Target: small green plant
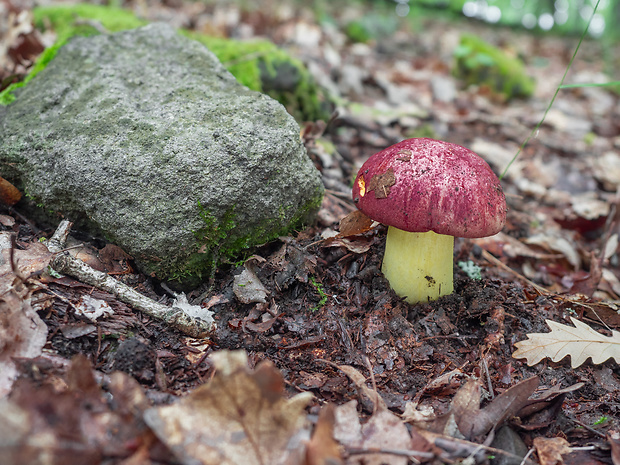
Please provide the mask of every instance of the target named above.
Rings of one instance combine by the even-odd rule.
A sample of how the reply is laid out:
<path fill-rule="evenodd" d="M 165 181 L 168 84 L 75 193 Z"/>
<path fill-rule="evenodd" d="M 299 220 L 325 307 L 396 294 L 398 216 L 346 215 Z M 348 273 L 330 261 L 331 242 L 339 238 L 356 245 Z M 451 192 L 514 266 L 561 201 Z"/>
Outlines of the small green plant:
<path fill-rule="evenodd" d="M 603 424 L 609 421 L 609 417 L 605 416 L 603 416 L 597 420 L 593 423 L 593 426 L 595 426 Z"/>
<path fill-rule="evenodd" d="M 317 311 L 325 305 L 327 301 L 328 295 L 325 293 L 323 285 L 317 281 L 314 277 L 310 277 L 310 281 L 313 286 L 320 297 L 319 302 L 310 310 L 313 312 Z"/>
<path fill-rule="evenodd" d="M 471 260 L 467 261 L 459 261 L 458 266 L 467 274 L 470 279 L 477 280 L 482 280 L 481 272 L 481 268 Z"/>

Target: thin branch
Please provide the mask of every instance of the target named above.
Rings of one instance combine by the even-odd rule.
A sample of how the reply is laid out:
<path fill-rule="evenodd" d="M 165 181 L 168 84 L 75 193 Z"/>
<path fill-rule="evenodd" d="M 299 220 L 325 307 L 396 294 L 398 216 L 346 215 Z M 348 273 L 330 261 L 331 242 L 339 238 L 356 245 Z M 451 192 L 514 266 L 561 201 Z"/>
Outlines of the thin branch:
<path fill-rule="evenodd" d="M 162 321 L 190 336 L 198 338 L 208 337 L 215 329 L 215 323 L 212 318 L 206 319 L 195 318 L 190 316 L 181 309 L 176 307 L 169 307 L 159 303 L 141 294 L 132 288 L 105 273 L 94 269 L 82 261 L 63 250 L 64 241 L 68 235 L 72 224 L 67 221 L 62 221 L 48 245 L 49 250 L 57 254 L 50 262 L 50 266 L 59 273 L 73 277 L 84 283 L 91 285 L 114 295 L 121 301 L 149 316 Z"/>

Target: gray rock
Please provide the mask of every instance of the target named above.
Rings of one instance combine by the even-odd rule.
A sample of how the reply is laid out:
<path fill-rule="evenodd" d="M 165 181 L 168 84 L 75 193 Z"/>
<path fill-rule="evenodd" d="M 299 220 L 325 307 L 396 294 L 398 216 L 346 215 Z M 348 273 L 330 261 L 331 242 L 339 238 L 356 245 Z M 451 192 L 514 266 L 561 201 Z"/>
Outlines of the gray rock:
<path fill-rule="evenodd" d="M 190 281 L 209 270 L 216 258 L 230 256 L 247 247 L 260 244 L 312 219 L 320 204 L 323 188 L 319 174 L 307 156 L 300 139 L 298 125 L 279 103 L 239 84 L 202 44 L 177 35 L 171 27 L 153 23 L 146 27 L 116 34 L 71 39 L 44 70 L 19 92 L 16 101 L 0 111 L 0 171 L 46 209 L 59 212 L 73 220 L 86 219 L 108 238 L 132 255 L 143 272 L 161 279 Z"/>

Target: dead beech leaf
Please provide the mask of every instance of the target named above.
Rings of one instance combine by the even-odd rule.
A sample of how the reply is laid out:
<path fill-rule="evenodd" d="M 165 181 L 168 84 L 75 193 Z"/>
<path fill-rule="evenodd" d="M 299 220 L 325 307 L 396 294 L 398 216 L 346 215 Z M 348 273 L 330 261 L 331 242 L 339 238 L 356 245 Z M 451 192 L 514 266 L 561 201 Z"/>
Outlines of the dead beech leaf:
<path fill-rule="evenodd" d="M 0 178 L 0 201 L 6 205 L 11 206 L 15 205 L 20 200 L 22 196 L 20 191 L 12 184 L 8 181 L 1 177 Z"/>
<path fill-rule="evenodd" d="M 549 320 L 545 321 L 551 329 L 551 333 L 538 333 L 528 334 L 528 339 L 516 343 L 517 350 L 513 354 L 513 358 L 525 358 L 529 366 L 533 366 L 544 358 L 549 358 L 556 363 L 566 356 L 571 355 L 571 368 L 580 367 L 590 356 L 593 364 L 600 364 L 611 358 L 620 364 L 620 332 L 612 330 L 612 336 L 604 336 L 577 319 L 570 317 L 575 328 Z"/>
<path fill-rule="evenodd" d="M 561 465 L 564 463 L 562 455 L 570 452 L 570 447 L 568 442 L 564 438 L 558 437 L 550 438 L 538 437 L 533 439 L 533 444 L 536 450 L 541 465 Z"/>
<path fill-rule="evenodd" d="M 34 245 L 25 250 L 13 250 L 13 256 L 10 249 L 4 249 L 0 253 L 0 399 L 9 393 L 17 374 L 17 368 L 12 358 L 34 358 L 40 355 L 47 338 L 48 328 L 31 305 L 31 291 L 24 276 L 38 269 L 49 261 L 49 253 L 41 255 L 40 246 L 45 247 L 40 243 L 38 247 Z M 21 268 L 16 275 L 12 268 L 11 261 L 17 262 L 17 267 Z M 5 234 L 0 234 L 0 239 L 4 238 L 10 241 Z"/>
<path fill-rule="evenodd" d="M 248 368 L 245 351 L 222 351 L 214 353 L 211 357 L 217 371 L 212 379 L 175 404 L 148 410 L 145 414 L 145 420 L 159 438 L 173 451 L 183 464 L 260 465 L 275 464 L 302 464 L 305 456 L 305 444 L 310 438 L 309 427 L 304 410 L 313 394 L 305 392 L 288 399 L 284 398 L 284 387 L 282 375 L 270 361 L 263 362 L 253 371 Z"/>
<path fill-rule="evenodd" d="M 529 403 L 528 399 L 539 385 L 539 377 L 532 377 L 519 382 L 496 397 L 484 408 L 480 409 L 480 393 L 481 381 L 470 379 L 456 394 L 451 405 L 451 412 L 461 434 L 466 438 L 471 440 L 477 436 L 488 433 L 492 428 L 498 426 L 515 415 L 519 410 Z"/>
<path fill-rule="evenodd" d="M 388 463 L 392 465 L 405 465 L 409 462 L 406 456 L 399 456 L 380 452 L 388 450 L 412 450 L 412 439 L 403 421 L 386 408 L 380 408 L 361 426 L 355 400 L 336 408 L 335 438 L 345 447 L 349 454 L 346 465 L 379 465 Z M 430 450 L 430 445 L 423 440 Z"/>
<path fill-rule="evenodd" d="M 611 449 L 611 456 L 613 465 L 620 465 L 620 433 L 617 431 L 609 431 L 607 434 L 607 439 L 610 445 Z"/>
<path fill-rule="evenodd" d="M 306 461 L 305 465 L 337 465 L 342 464 L 342 456 L 339 444 L 335 441 L 334 436 L 335 413 L 336 407 L 332 404 L 327 404 L 321 409 L 314 432 L 310 441 L 307 446 Z"/>
<path fill-rule="evenodd" d="M 340 220 L 339 229 L 340 232 L 339 237 L 346 237 L 361 234 L 371 229 L 371 226 L 374 221 L 358 210 L 355 210 Z"/>

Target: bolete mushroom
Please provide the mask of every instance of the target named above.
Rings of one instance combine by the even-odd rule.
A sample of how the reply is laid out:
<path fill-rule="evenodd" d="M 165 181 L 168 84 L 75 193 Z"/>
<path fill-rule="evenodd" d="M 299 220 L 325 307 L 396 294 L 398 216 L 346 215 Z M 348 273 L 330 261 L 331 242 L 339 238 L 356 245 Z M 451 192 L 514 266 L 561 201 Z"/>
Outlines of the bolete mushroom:
<path fill-rule="evenodd" d="M 499 180 L 485 161 L 466 147 L 426 138 L 415 138 L 402 141 L 375 154 L 363 164 L 354 182 L 353 197 L 358 209 L 368 217 L 389 226 L 382 271 L 396 293 L 411 303 L 431 301 L 453 292 L 453 255 L 454 237 L 476 238 L 496 234 L 504 227 L 506 215 L 506 202 Z"/>

